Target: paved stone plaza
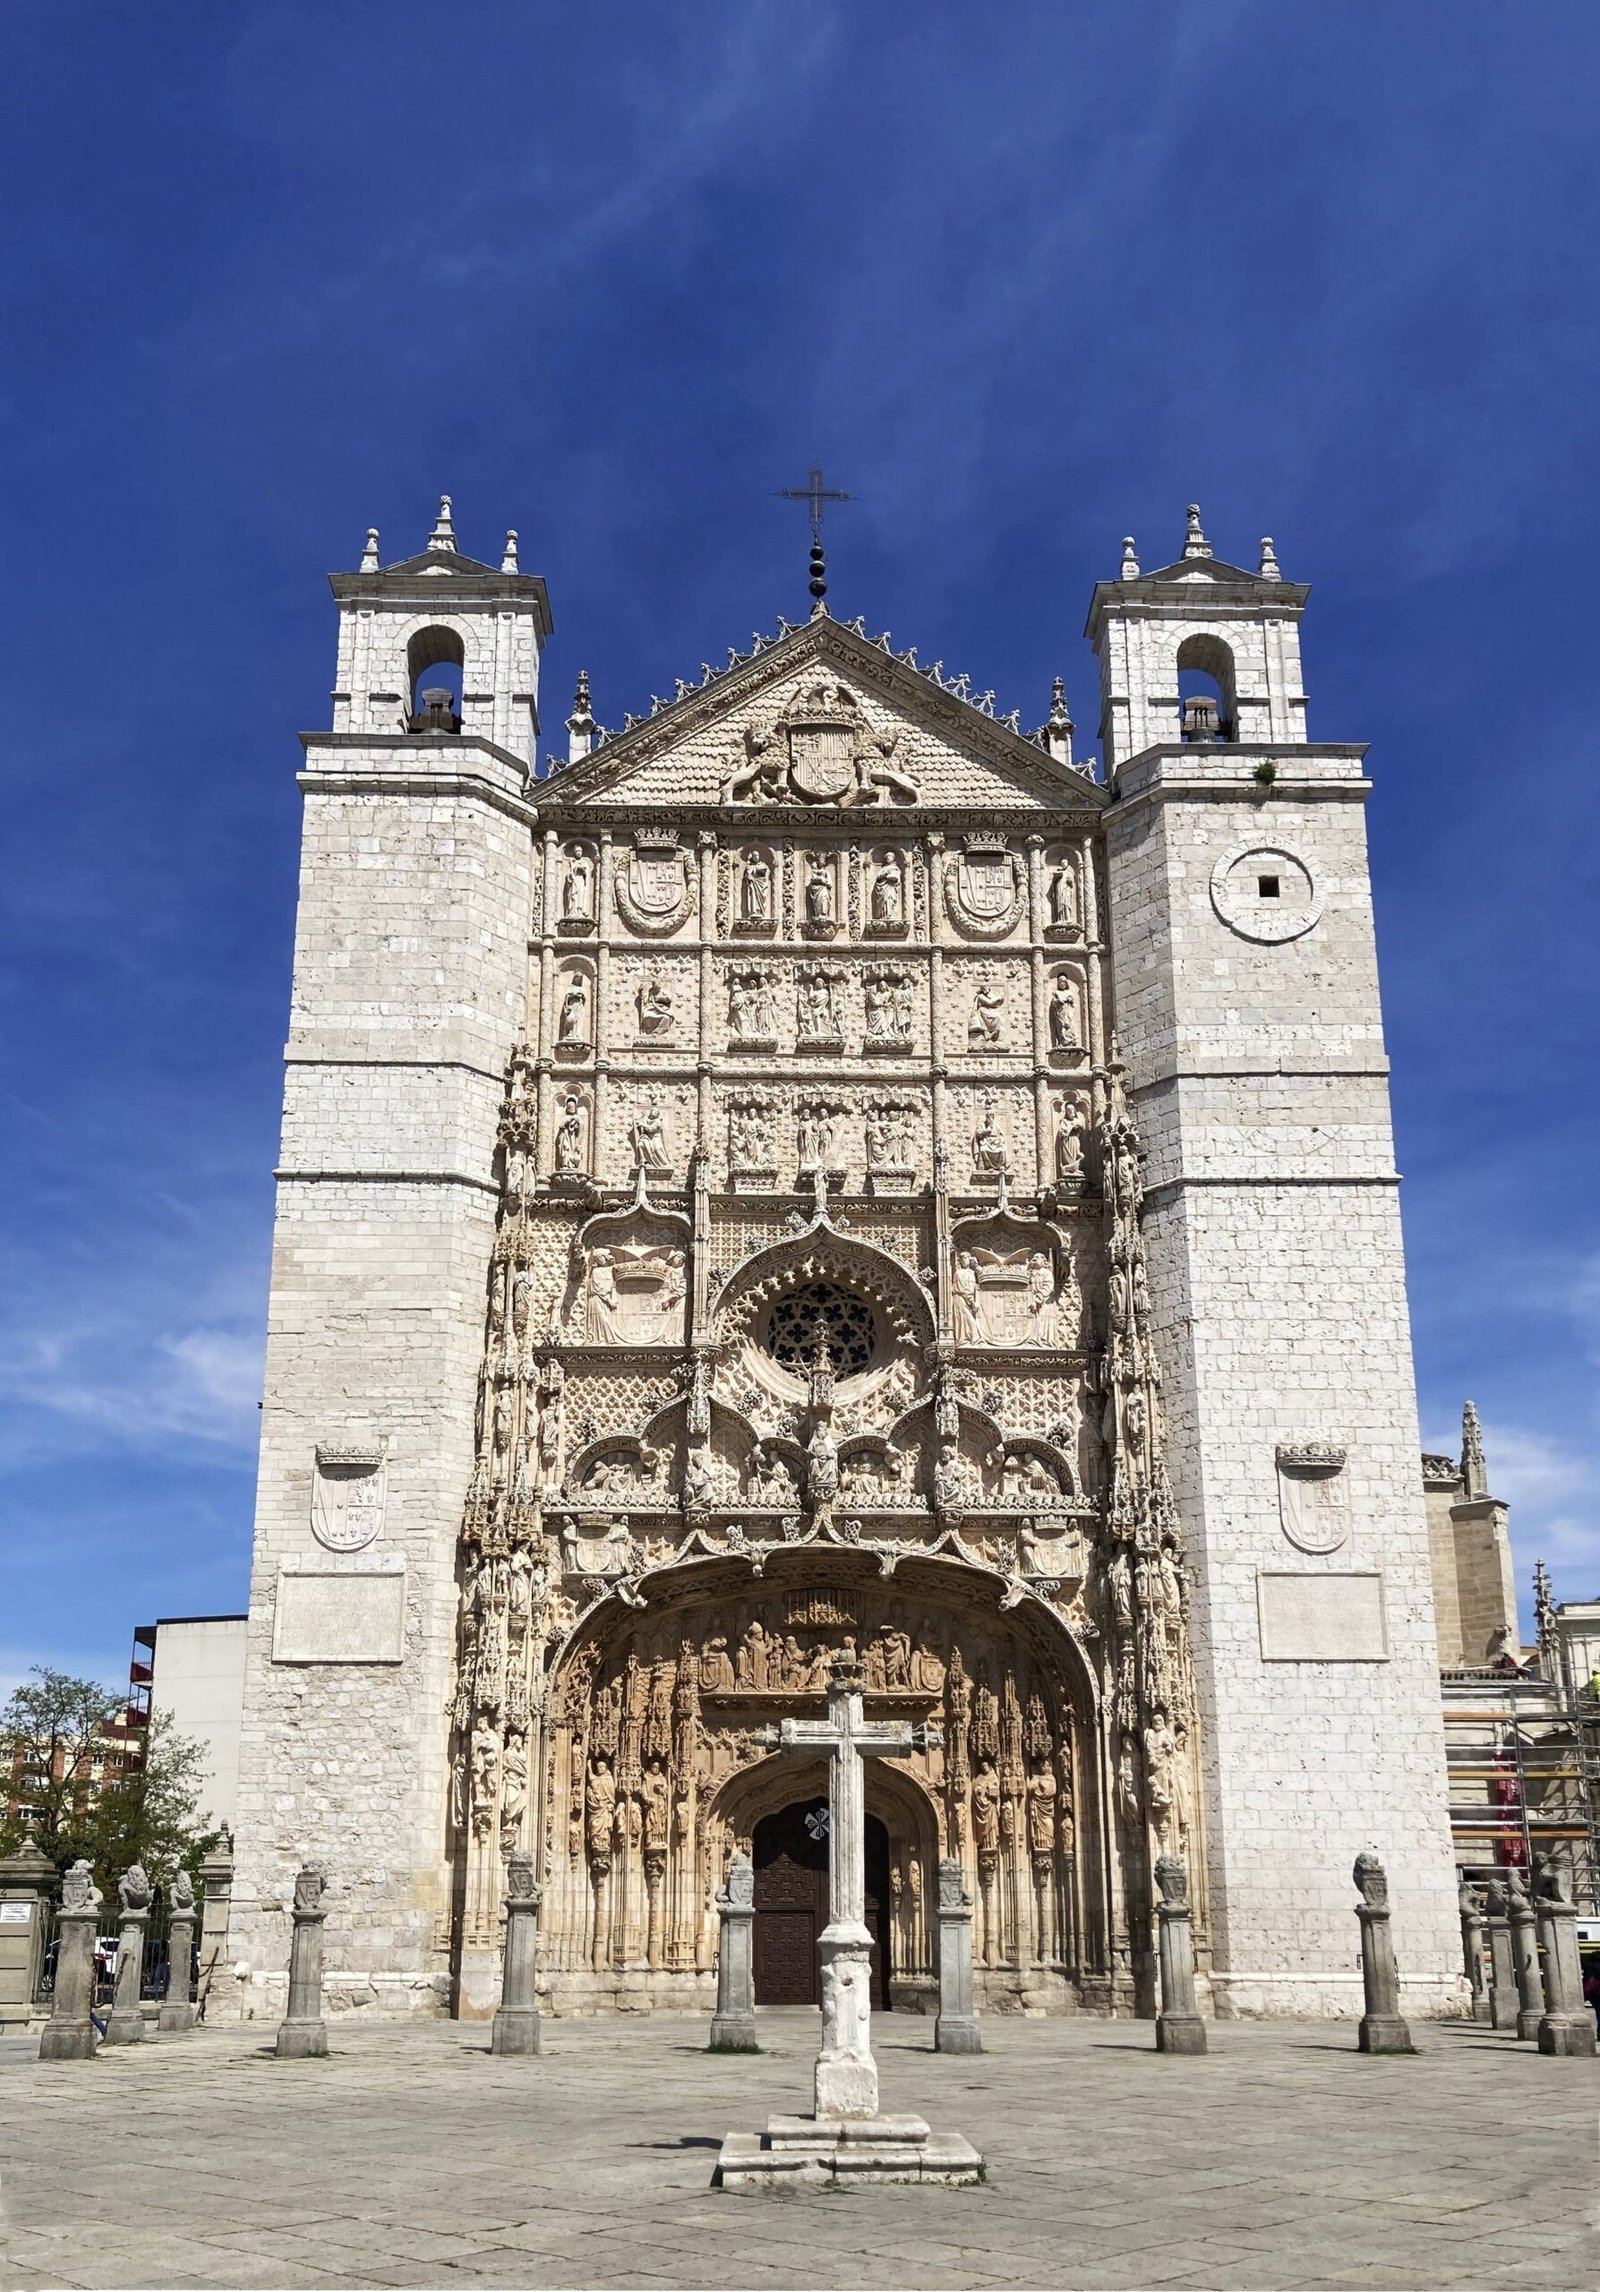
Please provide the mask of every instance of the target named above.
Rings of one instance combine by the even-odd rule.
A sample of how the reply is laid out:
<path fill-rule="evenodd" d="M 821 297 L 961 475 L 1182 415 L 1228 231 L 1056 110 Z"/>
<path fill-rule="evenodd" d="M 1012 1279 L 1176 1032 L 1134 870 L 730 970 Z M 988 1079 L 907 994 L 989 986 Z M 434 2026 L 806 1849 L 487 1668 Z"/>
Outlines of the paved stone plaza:
<path fill-rule="evenodd" d="M 885 2015 L 875 2029 L 886 2104 L 961 2130 L 988 2155 L 986 2187 L 733 2197 L 708 2186 L 723 2133 L 807 2102 L 818 2020 L 812 2011 L 763 2011 L 761 2057 L 707 2057 L 703 2017 L 547 2022 L 542 2059 L 491 2058 L 486 2028 L 335 2023 L 328 2061 L 274 2061 L 269 2028 L 198 2031 L 72 2066 L 0 2060 L 6 2287 L 451 2285 L 881 2287 L 1018 2285 L 1122 2288 L 1172 2283 L 1235 2292 L 1329 2285 L 1577 2288 L 1600 2280 L 1595 2214 L 1596 2071 L 1468 2025 L 1425 2025 L 1418 2058 L 1362 2059 L 1352 2024 L 1213 2024 L 1208 2058 L 1159 2058 L 1150 2025 L 1096 2020 L 985 2022 L 983 2057 L 936 2057 L 930 2021 Z"/>

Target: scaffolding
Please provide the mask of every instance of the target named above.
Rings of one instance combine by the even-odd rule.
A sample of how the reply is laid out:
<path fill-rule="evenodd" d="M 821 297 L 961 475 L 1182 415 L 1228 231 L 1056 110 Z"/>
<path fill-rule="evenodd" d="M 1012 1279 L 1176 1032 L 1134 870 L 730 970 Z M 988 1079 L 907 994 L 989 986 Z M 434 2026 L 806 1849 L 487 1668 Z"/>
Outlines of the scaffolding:
<path fill-rule="evenodd" d="M 1590 1688 L 1573 1697 L 1539 1671 L 1508 1669 L 1448 1669 L 1442 1673 L 1450 1821 L 1458 1865 L 1467 1877 L 1480 1881 L 1510 1867 L 1530 1872 L 1536 1856 L 1554 1849 L 1569 1861 L 1577 1906 L 1591 1914 L 1600 1913 L 1600 1699 Z"/>

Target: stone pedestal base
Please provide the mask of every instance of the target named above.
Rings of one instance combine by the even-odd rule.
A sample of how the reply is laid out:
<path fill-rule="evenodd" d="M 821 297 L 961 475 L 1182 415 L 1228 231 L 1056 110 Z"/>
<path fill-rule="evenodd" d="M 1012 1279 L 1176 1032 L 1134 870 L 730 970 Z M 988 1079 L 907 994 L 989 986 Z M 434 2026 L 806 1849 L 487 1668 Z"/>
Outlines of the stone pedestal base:
<path fill-rule="evenodd" d="M 490 2052 L 496 2055 L 536 2055 L 542 2052 L 541 2017 L 534 2008 L 502 2006 L 495 2015 L 491 2033 Z"/>
<path fill-rule="evenodd" d="M 103 2043 L 110 2045 L 122 2045 L 142 2042 L 147 2034 L 143 2013 L 136 2008 L 113 2011 L 108 2018 Z"/>
<path fill-rule="evenodd" d="M 984 2050 L 978 2019 L 974 2014 L 961 2017 L 941 2013 L 936 2020 L 934 2042 L 936 2052 L 952 2054 L 980 2054 Z"/>
<path fill-rule="evenodd" d="M 1415 2050 L 1407 2022 L 1398 2015 L 1364 2015 L 1358 2028 L 1358 2051 L 1368 2054 L 1408 2054 Z"/>
<path fill-rule="evenodd" d="M 974 2185 L 983 2179 L 985 2161 L 961 2136 L 935 2136 L 924 2119 L 890 2115 L 848 2119 L 819 2115 L 815 2117 L 772 2117 L 764 2134 L 729 2133 L 725 2139 L 712 2185 L 738 2192 L 790 2187 L 926 2182 L 948 2186 Z"/>
<path fill-rule="evenodd" d="M 1205 2022 L 1198 2013 L 1191 2015 L 1164 2012 L 1158 2015 L 1156 2025 L 1156 2047 L 1159 2053 L 1177 2055 L 1204 2055 L 1208 2049 Z"/>
<path fill-rule="evenodd" d="M 157 2025 L 159 2031 L 163 2033 L 180 2033 L 190 2031 L 196 2026 L 197 2008 L 193 2003 L 168 1999 L 161 2005 Z"/>
<path fill-rule="evenodd" d="M 1593 2057 L 1597 2050 L 1596 2026 L 1592 2015 L 1587 2010 L 1571 2015 L 1545 2014 L 1536 2031 L 1539 2052 L 1546 2055 Z"/>
<path fill-rule="evenodd" d="M 284 2020 L 277 2033 L 275 2052 L 279 2059 L 324 2058 L 328 2053 L 326 2025 L 320 2020 L 305 2022 Z"/>
<path fill-rule="evenodd" d="M 52 2022 L 40 2033 L 39 2060 L 81 2060 L 93 2058 L 97 2048 L 97 2038 L 92 2024 L 85 2023 L 82 2027 Z"/>
<path fill-rule="evenodd" d="M 753 2011 L 748 2013 L 714 2014 L 710 2028 L 709 2051 L 755 2052 L 760 2050 Z"/>

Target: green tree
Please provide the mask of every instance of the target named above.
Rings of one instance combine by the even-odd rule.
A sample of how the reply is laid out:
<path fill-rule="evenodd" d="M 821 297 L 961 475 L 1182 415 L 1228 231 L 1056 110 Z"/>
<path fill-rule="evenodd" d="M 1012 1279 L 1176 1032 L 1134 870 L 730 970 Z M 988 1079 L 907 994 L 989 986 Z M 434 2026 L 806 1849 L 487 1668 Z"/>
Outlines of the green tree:
<path fill-rule="evenodd" d="M 79 1854 L 88 1854 L 97 1759 L 104 1753 L 106 1723 L 120 1715 L 126 1696 L 94 1682 L 36 1665 L 0 1711 L 0 1752 L 6 1779 L 0 1848 L 9 1854 L 21 1841 L 29 1817 L 39 1848 L 62 1868 Z"/>
<path fill-rule="evenodd" d="M 221 1832 L 204 1829 L 198 1819 L 199 1797 L 208 1776 L 205 1744 L 178 1731 L 169 1713 L 157 1710 L 144 1733 L 143 1758 L 102 1787 L 91 1815 L 87 1853 L 94 1864 L 96 1884 L 114 1901 L 117 1876 L 138 1860 L 154 1880 L 163 1881 L 183 1865 L 198 1882 L 200 1861 L 219 1843 Z"/>

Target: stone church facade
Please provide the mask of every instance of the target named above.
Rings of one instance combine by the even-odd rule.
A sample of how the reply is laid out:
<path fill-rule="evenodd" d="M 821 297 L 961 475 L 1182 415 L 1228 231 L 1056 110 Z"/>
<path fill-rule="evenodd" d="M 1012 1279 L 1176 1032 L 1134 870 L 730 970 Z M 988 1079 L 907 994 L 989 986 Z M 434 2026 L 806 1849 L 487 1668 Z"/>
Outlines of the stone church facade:
<path fill-rule="evenodd" d="M 341 637 L 333 731 L 305 738 L 305 823 L 253 1573 L 233 1937 L 244 2011 L 281 1981 L 292 1870 L 309 1853 L 329 1865 L 335 1997 L 478 2016 L 494 2006 L 506 1856 L 530 1847 L 542 1866 L 541 1964 L 556 2012 L 710 2002 L 717 1890 L 736 1847 L 769 1872 L 756 1953 L 769 1996 L 808 1976 L 806 1840 L 826 1780 L 768 1747 L 774 1720 L 820 1711 L 831 1661 L 861 1663 L 869 1714 L 935 1721 L 937 1748 L 869 1765 L 875 1928 L 886 2003 L 930 1999 L 939 1858 L 960 1858 L 974 1899 L 979 2002 L 992 2010 L 1145 2010 L 1152 1996 L 1152 1861 L 1170 1850 L 1191 1866 L 1202 1979 L 1217 2013 L 1355 2009 L 1350 1863 L 1369 1844 L 1386 1858 L 1413 2010 L 1451 2010 L 1459 1963 L 1429 1566 L 1364 837 L 1363 749 L 1308 741 L 1298 654 L 1305 587 L 1215 558 L 1193 514 L 1183 556 L 1097 585 L 1087 628 L 1100 658 L 1105 778 L 1075 761 L 1062 689 L 1039 733 L 819 607 L 607 737 L 580 682 L 565 762 L 535 764 L 539 659 L 551 622 L 542 580 L 462 555 L 446 513 L 420 556 L 334 578 Z M 415 694 L 453 663 L 461 697 Z M 1180 704 L 1194 670 L 1215 699 Z"/>

